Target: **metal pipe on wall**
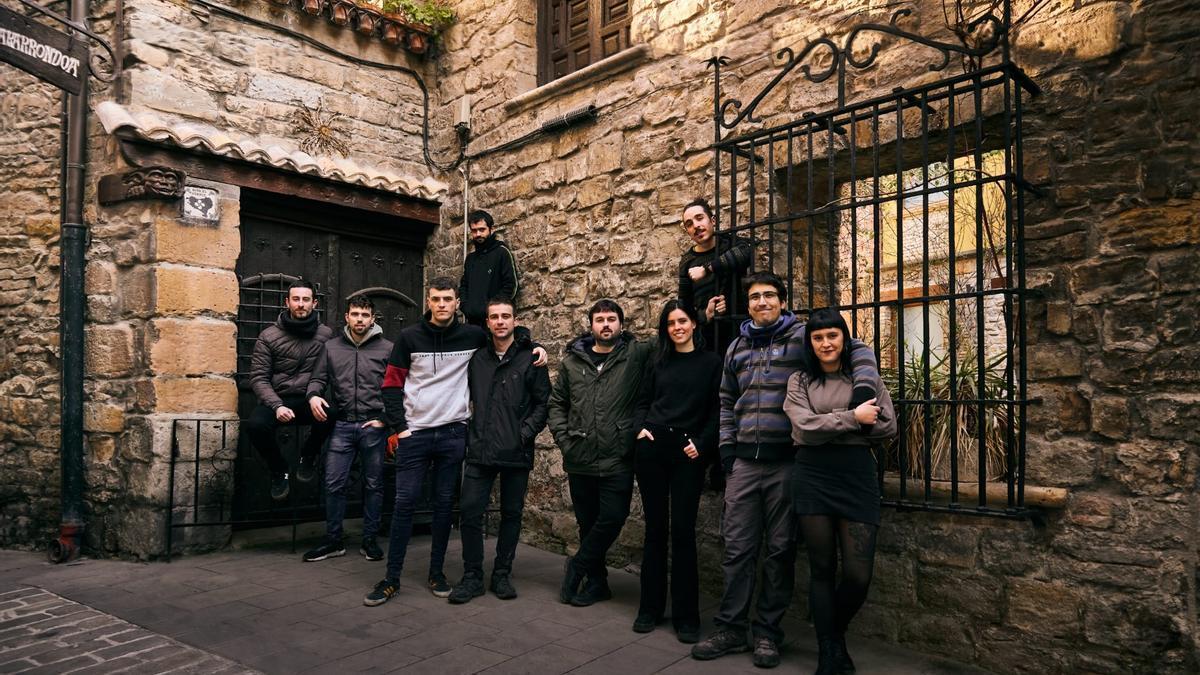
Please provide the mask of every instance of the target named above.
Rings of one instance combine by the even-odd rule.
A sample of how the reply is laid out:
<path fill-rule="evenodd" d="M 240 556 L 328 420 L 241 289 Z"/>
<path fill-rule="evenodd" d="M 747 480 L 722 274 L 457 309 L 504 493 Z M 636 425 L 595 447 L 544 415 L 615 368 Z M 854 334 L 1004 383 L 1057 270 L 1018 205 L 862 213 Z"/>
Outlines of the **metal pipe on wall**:
<path fill-rule="evenodd" d="M 62 357 L 61 418 L 61 516 L 59 537 L 50 543 L 49 556 L 52 562 L 65 562 L 77 557 L 84 528 L 83 505 L 84 478 L 83 442 L 84 320 L 84 270 L 88 231 L 83 219 L 87 133 L 87 82 L 85 78 L 81 95 L 67 95 L 66 139 L 61 198 L 63 202 L 60 247 L 61 251 L 60 286 L 60 344 Z M 87 0 L 71 0 L 69 15 L 74 22 L 87 26 Z"/>

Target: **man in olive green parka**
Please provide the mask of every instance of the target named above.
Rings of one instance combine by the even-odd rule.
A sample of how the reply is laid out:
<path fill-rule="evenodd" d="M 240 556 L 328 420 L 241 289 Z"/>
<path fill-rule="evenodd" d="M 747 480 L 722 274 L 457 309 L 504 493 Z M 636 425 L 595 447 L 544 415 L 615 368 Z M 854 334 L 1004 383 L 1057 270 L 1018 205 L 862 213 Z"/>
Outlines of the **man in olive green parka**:
<path fill-rule="evenodd" d="M 653 344 L 639 341 L 623 329 L 623 311 L 616 302 L 606 299 L 596 302 L 589 311 L 590 331 L 571 342 L 562 361 L 549 403 L 549 427 L 563 455 L 575 515 L 580 532 L 580 547 L 574 558 L 568 558 L 559 600 L 580 607 L 613 597 L 607 583 L 606 554 L 619 535 L 629 513 L 633 481 L 634 412 L 639 387 Z"/>

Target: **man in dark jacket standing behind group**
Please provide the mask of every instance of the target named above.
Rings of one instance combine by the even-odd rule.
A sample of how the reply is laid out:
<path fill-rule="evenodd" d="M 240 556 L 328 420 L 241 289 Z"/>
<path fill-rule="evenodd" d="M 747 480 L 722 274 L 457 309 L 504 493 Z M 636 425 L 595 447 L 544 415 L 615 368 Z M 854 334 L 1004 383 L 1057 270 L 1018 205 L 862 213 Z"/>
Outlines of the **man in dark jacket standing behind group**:
<path fill-rule="evenodd" d="M 461 309 L 468 323 L 483 327 L 486 317 L 487 303 L 491 298 L 506 297 L 515 303 L 519 289 L 515 257 L 505 242 L 497 238 L 494 229 L 494 220 L 488 212 L 478 209 L 468 215 L 469 230 L 474 250 L 465 257 L 463 273 L 458 291 L 461 302 Z"/>
<path fill-rule="evenodd" d="M 562 453 L 574 511 L 580 533 L 580 546 L 574 558 L 568 558 L 560 595 L 561 602 L 584 607 L 613 596 L 607 582 L 606 553 L 619 535 L 629 512 L 633 483 L 633 443 L 638 429 L 635 418 L 637 394 L 653 344 L 642 342 L 622 330 L 624 313 L 616 302 L 606 299 L 596 302 L 589 312 L 590 332 L 571 342 L 551 394 L 549 426 Z"/>
<path fill-rule="evenodd" d="M 360 456 L 365 491 L 362 542 L 359 552 L 368 560 L 382 560 L 383 554 L 375 539 L 380 527 L 383 494 L 382 471 L 388 435 L 383 421 L 384 409 L 381 387 L 387 362 L 394 344 L 383 337 L 381 328 L 375 324 L 373 303 L 366 295 L 355 295 L 349 299 L 345 327 L 340 335 L 326 342 L 325 358 L 319 360 L 307 387 L 309 406 L 314 418 L 321 422 L 333 421 L 334 425 L 325 462 L 326 513 L 327 523 L 326 540 L 319 546 L 305 553 L 302 560 L 312 562 L 344 555 L 343 528 L 348 477 L 356 454 Z M 327 388 L 333 404 L 333 411 L 324 396 Z"/>
<path fill-rule="evenodd" d="M 487 325 L 491 344 L 474 352 L 469 365 L 469 384 L 472 415 L 469 425 L 465 468 L 461 494 L 461 532 L 464 575 L 449 597 L 449 603 L 462 604 L 484 594 L 483 573 L 484 546 L 483 518 L 495 480 L 499 475 L 501 516 L 490 588 L 499 599 L 514 599 L 517 594 L 511 582 L 511 571 L 519 536 L 528 481 L 534 458 L 534 440 L 546 423 L 550 384 L 547 368 L 535 367 L 531 341 L 525 336 L 515 339 L 516 317 L 512 301 L 505 297 L 490 299 L 487 306 Z"/>
<path fill-rule="evenodd" d="M 247 436 L 268 465 L 271 477 L 270 494 L 276 500 L 284 500 L 289 493 L 289 466 L 282 454 L 275 436 L 277 425 L 310 424 L 310 435 L 300 451 L 300 468 L 296 477 L 305 482 L 314 476 L 316 459 L 332 428 L 330 424 L 313 419 L 305 397 L 309 379 L 319 359 L 324 358 L 324 344 L 333 334 L 330 328 L 319 323 L 313 283 L 298 279 L 288 287 L 285 305 L 276 322 L 261 332 L 254 346 L 251 365 L 251 386 L 259 402 L 245 423 Z"/>

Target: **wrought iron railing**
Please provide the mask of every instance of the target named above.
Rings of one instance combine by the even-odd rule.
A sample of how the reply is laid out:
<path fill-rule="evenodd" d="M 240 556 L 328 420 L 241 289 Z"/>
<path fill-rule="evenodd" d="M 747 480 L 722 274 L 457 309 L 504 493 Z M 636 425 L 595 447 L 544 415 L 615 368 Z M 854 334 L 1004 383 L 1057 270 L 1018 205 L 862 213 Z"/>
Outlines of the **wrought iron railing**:
<path fill-rule="evenodd" d="M 313 482 L 306 484 L 293 480 L 288 497 L 282 501 L 271 500 L 267 469 L 240 430 L 242 421 L 230 418 L 180 418 L 172 421 L 167 497 L 164 558 L 168 560 L 176 553 L 176 533 L 182 531 L 188 537 L 183 544 L 188 547 L 219 547 L 228 543 L 234 531 L 267 527 L 290 526 L 292 549 L 295 553 L 299 524 L 324 521 L 325 511 L 322 466 Z M 364 492 L 360 463 L 356 461 L 348 479 L 346 519 L 361 518 Z M 394 503 L 394 462 L 387 458 L 384 463 L 382 517 L 385 523 L 379 534 L 386 537 Z M 307 431 L 307 427 L 281 427 L 277 433 L 284 456 L 294 463 Z M 417 524 L 427 523 L 432 515 L 432 483 L 428 474 L 415 513 Z M 485 515 L 490 519 L 498 510 L 489 506 Z"/>
<path fill-rule="evenodd" d="M 1010 60 L 1007 46 L 1009 19 L 1007 2 L 1002 16 L 985 15 L 968 25 L 964 34 L 980 36 L 964 44 L 946 43 L 899 28 L 908 10 L 898 11 L 887 24 L 866 23 L 851 30 L 841 45 L 828 37 L 813 41 L 798 53 L 781 49 L 779 73 L 746 104 L 722 94 L 722 70 L 731 64 L 721 56 L 709 60 L 715 74 L 714 119 L 715 211 L 723 229 L 755 241 L 754 269 L 773 271 L 786 280 L 791 307 L 800 313 L 827 306 L 841 309 L 855 334 L 872 344 L 896 404 L 901 432 L 895 443 L 880 450 L 878 466 L 886 504 L 897 508 L 961 512 L 1023 518 L 1027 409 L 1024 199 L 1037 190 L 1025 179 L 1022 140 L 1024 105 L 1040 89 Z M 930 70 L 946 70 L 953 57 L 962 57 L 964 72 L 857 101 L 846 100 L 850 73 L 875 66 L 881 43 L 863 49 L 855 44 L 870 32 L 895 38 L 936 54 Z M 788 104 L 776 108 L 781 122 L 764 126 L 763 106 L 772 96 L 787 96 L 779 85 L 794 71 L 816 84 L 837 77 L 836 102 L 827 109 L 792 115 Z M 829 64 L 817 71 L 807 61 L 819 53 Z M 998 500 L 996 484 L 1005 486 Z"/>

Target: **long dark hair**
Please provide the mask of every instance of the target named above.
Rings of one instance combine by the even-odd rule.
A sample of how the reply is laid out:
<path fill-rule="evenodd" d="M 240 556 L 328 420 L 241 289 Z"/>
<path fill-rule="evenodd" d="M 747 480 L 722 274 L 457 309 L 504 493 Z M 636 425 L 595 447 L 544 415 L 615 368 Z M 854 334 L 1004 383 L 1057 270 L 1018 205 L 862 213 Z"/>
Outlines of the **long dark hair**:
<path fill-rule="evenodd" d="M 843 344 L 840 356 L 840 372 L 849 375 L 852 371 L 850 352 L 850 343 L 851 337 L 849 329 L 844 319 L 839 311 L 829 308 L 813 311 L 806 324 L 804 346 L 804 367 L 809 376 L 810 380 L 824 382 L 826 375 L 812 345 L 812 335 L 814 331 L 832 328 L 840 329 L 843 337 Z"/>
<path fill-rule="evenodd" d="M 699 330 L 698 316 L 695 309 L 678 299 L 670 299 L 663 305 L 658 324 L 658 346 L 657 361 L 662 362 L 669 358 L 675 351 L 675 346 L 669 335 L 668 324 L 669 315 L 677 309 L 684 312 L 697 328 L 692 333 L 693 349 L 700 350 L 704 347 L 703 338 Z"/>

